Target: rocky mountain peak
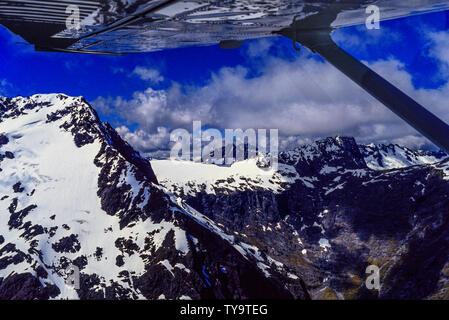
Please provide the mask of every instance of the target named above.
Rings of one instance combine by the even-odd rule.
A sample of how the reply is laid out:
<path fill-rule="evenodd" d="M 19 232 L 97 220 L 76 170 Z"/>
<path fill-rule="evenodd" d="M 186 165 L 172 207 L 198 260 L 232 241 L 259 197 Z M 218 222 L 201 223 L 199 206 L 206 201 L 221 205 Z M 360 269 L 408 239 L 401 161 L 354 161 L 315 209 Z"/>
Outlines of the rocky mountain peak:
<path fill-rule="evenodd" d="M 279 156 L 280 162 L 294 166 L 302 175 L 309 176 L 317 174 L 327 167 L 353 169 L 366 169 L 367 167 L 363 156 L 354 138 L 350 137 L 337 137 L 333 138 L 329 137 L 324 139 L 318 140 L 313 143 L 299 147 L 291 151 L 281 152 Z"/>

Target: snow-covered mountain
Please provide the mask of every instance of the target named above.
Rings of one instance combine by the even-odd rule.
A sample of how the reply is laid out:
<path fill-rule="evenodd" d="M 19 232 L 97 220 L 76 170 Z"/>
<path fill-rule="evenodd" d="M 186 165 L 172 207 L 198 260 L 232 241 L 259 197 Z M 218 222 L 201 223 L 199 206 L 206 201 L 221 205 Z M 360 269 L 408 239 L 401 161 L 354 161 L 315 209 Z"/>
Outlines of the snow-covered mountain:
<path fill-rule="evenodd" d="M 225 166 L 188 161 L 168 160 L 152 160 L 151 163 L 160 180 L 160 183 L 172 192 L 181 196 L 198 192 L 215 193 L 225 189 L 230 192 L 260 189 L 275 192 L 285 191 L 285 187 L 300 178 L 295 169 L 291 166 L 280 164 L 278 170 L 268 170 L 259 166 L 257 159 L 247 159 L 247 160 L 235 162 L 229 166 Z"/>
<path fill-rule="evenodd" d="M 355 174 L 364 175 L 371 171 L 378 171 L 404 168 L 416 165 L 434 164 L 448 158 L 445 152 L 417 151 L 397 145 L 358 145 L 353 137 L 338 137 L 318 140 L 311 144 L 304 145 L 293 150 L 281 152 L 279 156 L 279 164 L 277 170 L 273 170 L 257 157 L 234 162 L 231 166 L 188 161 L 170 160 L 155 160 L 151 162 L 161 184 L 174 193 L 182 197 L 200 192 L 204 192 L 212 194 L 225 190 L 232 192 L 250 190 L 266 190 L 278 193 L 284 191 L 297 181 L 301 181 L 307 186 L 312 187 L 318 176 L 333 173 L 343 173 L 353 170 Z"/>
<path fill-rule="evenodd" d="M 0 299 L 53 299 L 68 298 L 95 299 L 107 298 L 117 299 L 281 298 L 307 298 L 307 292 L 301 279 L 288 268 L 254 246 L 236 238 L 234 233 L 226 232 L 217 224 L 165 190 L 158 182 L 149 162 L 119 137 L 109 124 L 101 122 L 93 109 L 80 97 L 75 98 L 60 94 L 11 98 L 0 98 L 0 211 L 4 216 L 0 225 Z M 67 269 L 74 266 L 80 269 L 80 288 L 75 289 L 66 284 Z"/>
<path fill-rule="evenodd" d="M 83 99 L 54 94 L 0 99 L 0 210 L 5 216 L 0 225 L 0 299 L 51 299 L 68 298 L 97 299 L 106 298 L 129 299 L 278 298 L 354 299 L 359 298 L 447 299 L 449 290 L 449 161 L 445 154 L 415 151 L 395 145 L 388 146 L 358 145 L 353 138 L 341 137 L 325 139 L 279 154 L 279 170 L 270 170 L 260 158 L 236 162 L 229 166 L 165 160 L 148 161 L 121 139 L 109 124 L 101 122 L 95 112 Z M 381 286 L 379 291 L 369 291 L 364 284 L 366 267 L 373 264 L 380 268 Z M 67 285 L 67 267 L 76 266 L 80 271 L 80 289 Z"/>
<path fill-rule="evenodd" d="M 234 232 L 236 237 L 258 247 L 260 251 L 266 253 L 292 270 L 303 279 L 313 299 L 393 298 L 398 299 L 446 298 L 449 291 L 449 188 L 449 160 L 445 154 L 415 151 L 397 146 L 361 146 L 352 138 L 339 137 L 325 139 L 279 154 L 279 171 L 269 171 L 258 166 L 256 158 L 234 163 L 231 167 L 168 160 L 152 161 L 153 166 L 160 183 L 197 210 L 208 216 L 228 232 Z M 373 264 L 380 268 L 381 287 L 379 291 L 368 290 L 365 285 L 366 267 Z"/>

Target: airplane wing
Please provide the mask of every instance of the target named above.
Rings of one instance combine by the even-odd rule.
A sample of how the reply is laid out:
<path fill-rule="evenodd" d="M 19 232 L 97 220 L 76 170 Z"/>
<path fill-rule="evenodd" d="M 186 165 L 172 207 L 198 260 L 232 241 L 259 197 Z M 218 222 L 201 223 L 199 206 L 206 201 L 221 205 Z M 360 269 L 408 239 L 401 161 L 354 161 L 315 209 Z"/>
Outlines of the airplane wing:
<path fill-rule="evenodd" d="M 380 8 L 381 19 L 391 19 L 426 12 L 449 9 L 449 1 L 409 0 L 363 0 L 359 1 L 351 0 L 332 1 L 328 0 L 270 0 L 266 1 L 246 0 L 149 0 L 28 0 L 0 1 L 0 23 L 23 38 L 38 50 L 120 54 L 152 51 L 180 47 L 218 44 L 223 41 L 257 38 L 270 36 L 292 24 L 293 20 L 301 20 L 311 16 L 320 17 L 323 12 L 332 11 L 339 12 L 331 23 L 332 28 L 365 23 L 367 15 L 365 11 L 368 5 L 375 4 Z M 328 27 L 328 21 L 323 19 L 321 27 Z"/>
<path fill-rule="evenodd" d="M 415 101 L 336 45 L 330 36 L 333 30 L 340 27 L 366 23 L 368 6 L 375 5 L 379 10 L 381 20 L 391 19 L 430 12 L 449 9 L 449 1 L 437 0 L 273 0 L 154 0 L 147 1 L 135 0 L 30 0 L 0 1 L 0 23 L 32 44 L 36 50 L 81 53 L 108 54 L 120 54 L 146 52 L 179 47 L 219 44 L 224 48 L 236 48 L 242 40 L 277 35 L 281 35 L 291 39 L 296 48 L 296 42 L 319 54 L 443 150 L 449 153 L 449 126 Z"/>

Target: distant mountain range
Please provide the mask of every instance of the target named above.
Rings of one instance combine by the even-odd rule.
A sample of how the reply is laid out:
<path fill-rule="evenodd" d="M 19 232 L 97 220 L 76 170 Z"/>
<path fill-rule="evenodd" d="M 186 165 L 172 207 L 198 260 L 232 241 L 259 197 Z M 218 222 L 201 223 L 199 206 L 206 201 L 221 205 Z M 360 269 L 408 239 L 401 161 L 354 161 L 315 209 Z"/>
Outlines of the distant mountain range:
<path fill-rule="evenodd" d="M 352 299 L 391 298 L 400 299 L 449 298 L 449 159 L 444 153 L 416 151 L 396 145 L 358 145 L 352 137 L 329 138 L 279 154 L 279 170 L 269 170 L 263 156 L 236 162 L 229 166 L 169 160 L 146 160 L 117 134 L 109 124 L 100 121 L 96 113 L 83 98 L 53 94 L 0 99 L 0 210 L 5 217 L 0 224 L 0 299 L 47 299 L 51 298 L 110 299 L 204 299 L 209 298 Z M 380 290 L 368 290 L 365 285 L 365 269 L 369 264 L 380 267 Z M 76 290 L 66 284 L 67 270 L 72 265 L 80 269 L 80 287 Z"/>
<path fill-rule="evenodd" d="M 303 279 L 312 299 L 369 299 L 373 298 L 400 299 L 449 298 L 449 228 L 448 224 L 449 202 L 449 160 L 443 152 L 416 151 L 396 145 L 358 145 L 352 137 L 337 137 L 320 140 L 279 154 L 279 170 L 270 172 L 260 166 L 257 158 L 238 162 L 228 167 L 182 161 L 154 160 L 152 164 L 160 183 L 195 209 L 203 213 L 237 238 L 256 246 L 290 269 L 291 273 Z M 366 269 L 370 264 L 380 267 L 380 291 L 368 290 L 365 285 Z"/>

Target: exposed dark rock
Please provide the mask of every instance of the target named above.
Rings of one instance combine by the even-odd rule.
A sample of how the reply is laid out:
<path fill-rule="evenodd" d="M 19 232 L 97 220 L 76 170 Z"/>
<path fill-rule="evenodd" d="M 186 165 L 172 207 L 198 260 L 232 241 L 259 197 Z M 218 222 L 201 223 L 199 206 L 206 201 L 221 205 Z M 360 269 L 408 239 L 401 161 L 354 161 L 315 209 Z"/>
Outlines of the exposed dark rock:
<path fill-rule="evenodd" d="M 30 211 L 31 211 L 38 207 L 35 205 L 29 205 L 29 206 L 25 208 L 22 210 L 16 212 L 12 212 L 9 219 L 8 224 L 11 228 L 17 228 L 22 225 L 23 221 L 24 218 L 28 215 Z M 13 206 L 10 206 L 10 212 L 12 211 L 11 210 L 15 210 L 16 206 L 12 205 Z"/>
<path fill-rule="evenodd" d="M 52 244 L 53 249 L 57 252 L 63 253 L 64 252 L 76 253 L 80 250 L 81 246 L 78 240 L 78 236 L 73 234 L 71 236 L 65 237 L 61 239 L 56 243 Z"/>
<path fill-rule="evenodd" d="M 48 285 L 44 288 L 36 277 L 29 273 L 23 273 L 21 274 L 13 274 L 5 278 L 0 278 L 0 300 L 24 300 L 47 299 L 54 297 L 58 295 L 60 291 L 56 286 L 52 285 Z"/>
<path fill-rule="evenodd" d="M 118 267 L 122 267 L 124 264 L 123 256 L 121 255 L 120 255 L 116 257 L 116 264 Z"/>
<path fill-rule="evenodd" d="M 0 148 L 3 145 L 5 145 L 9 143 L 9 140 L 7 136 L 2 134 L 0 134 Z"/>
<path fill-rule="evenodd" d="M 14 159 L 14 154 L 12 152 L 8 151 L 5 152 L 5 157 L 9 159 Z"/>
<path fill-rule="evenodd" d="M 24 191 L 24 187 L 23 189 L 21 182 L 17 182 L 17 183 L 13 185 L 13 191 L 16 193 L 22 193 Z"/>
<path fill-rule="evenodd" d="M 77 266 L 80 269 L 78 270 L 83 270 L 86 265 L 88 264 L 88 260 L 87 260 L 86 256 L 82 255 L 83 256 L 77 257 L 77 258 L 73 260 L 73 265 Z"/>

